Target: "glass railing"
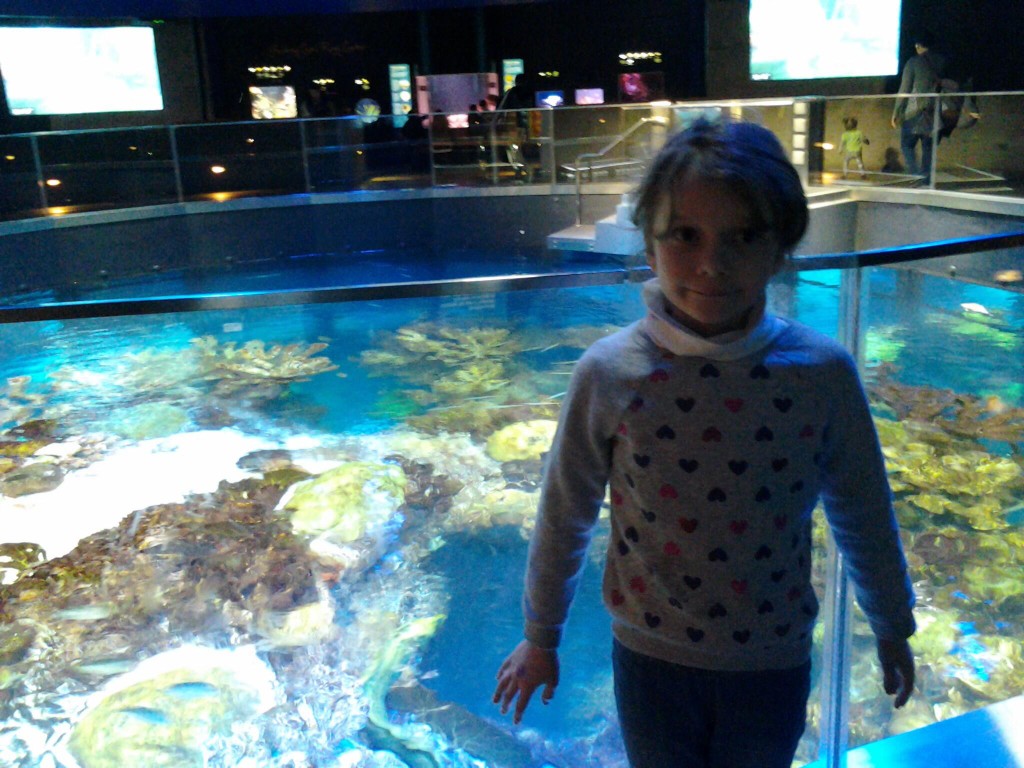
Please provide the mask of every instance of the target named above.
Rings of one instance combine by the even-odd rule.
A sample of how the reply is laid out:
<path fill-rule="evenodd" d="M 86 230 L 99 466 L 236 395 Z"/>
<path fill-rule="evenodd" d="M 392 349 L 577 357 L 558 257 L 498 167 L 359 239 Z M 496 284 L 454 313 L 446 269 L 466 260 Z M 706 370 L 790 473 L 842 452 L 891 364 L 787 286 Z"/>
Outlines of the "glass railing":
<path fill-rule="evenodd" d="M 490 704 L 494 669 L 520 636 L 519 589 L 545 448 L 573 363 L 592 341 L 642 314 L 638 283 L 648 272 L 618 268 L 579 274 L 496 274 L 482 278 L 219 295 L 91 300 L 0 309 L 3 433 L 0 442 L 0 763 L 15 766 L 55 763 L 261 765 L 397 760 L 408 766 L 624 766 L 611 692 L 608 621 L 600 602 L 600 564 L 608 533 L 602 520 L 565 638 L 562 685 L 552 705 L 529 710 L 526 729 L 514 728 Z M 841 339 L 861 361 L 890 473 L 918 598 L 920 687 L 908 708 L 895 712 L 881 689 L 871 638 L 851 606 L 822 524 L 815 528 L 816 584 L 826 613 L 814 645 L 815 691 L 798 763 L 845 750 L 1021 694 L 1024 485 L 1024 294 L 996 275 L 981 286 L 963 276 L 990 272 L 1003 248 L 1020 247 L 1023 234 L 873 253 L 800 259 L 770 287 L 771 308 Z"/>
<path fill-rule="evenodd" d="M 0 136 L 0 217 L 15 218 L 192 200 L 222 200 L 248 195 L 404 189 L 437 186 L 471 187 L 528 184 L 631 182 L 667 135 L 702 114 L 723 113 L 760 122 L 775 132 L 811 185 L 932 186 L 939 189 L 1019 195 L 1024 174 L 1016 147 L 1022 124 L 1024 93 L 962 93 L 934 95 L 935 104 L 960 106 L 959 117 L 942 122 L 949 109 L 938 111 L 933 126 L 938 135 L 934 155 L 935 174 L 931 180 L 911 174 L 901 150 L 900 131 L 889 124 L 896 96 L 801 98 L 572 107 L 465 115 L 430 115 L 414 131 L 403 118 L 389 116 L 259 121 Z M 839 144 L 847 117 L 854 117 L 869 142 L 862 150 L 864 169 L 853 163 L 844 177 Z M 599 162 L 580 164 L 581 157 L 594 155 L 623 135 L 629 137 Z M 631 132 L 636 122 L 654 117 L 663 122 L 664 130 Z"/>
<path fill-rule="evenodd" d="M 820 145 L 812 163 L 812 183 L 882 186 L 933 186 L 940 190 L 1019 195 L 1023 188 L 1021 163 L 1014 148 L 1023 126 L 1021 117 L 1024 93 L 977 93 L 934 94 L 926 99 L 930 106 L 924 120 L 929 138 L 934 134 L 934 176 L 930 181 L 922 168 L 923 180 L 914 174 L 901 147 L 901 128 L 892 126 L 891 121 L 897 96 L 812 99 L 816 114 L 814 144 Z M 843 154 L 839 145 L 844 129 L 844 118 L 857 118 L 859 128 L 871 142 L 863 148 L 864 174 L 854 162 L 843 179 Z M 920 140 L 916 143 L 914 159 L 919 165 L 923 159 Z"/>

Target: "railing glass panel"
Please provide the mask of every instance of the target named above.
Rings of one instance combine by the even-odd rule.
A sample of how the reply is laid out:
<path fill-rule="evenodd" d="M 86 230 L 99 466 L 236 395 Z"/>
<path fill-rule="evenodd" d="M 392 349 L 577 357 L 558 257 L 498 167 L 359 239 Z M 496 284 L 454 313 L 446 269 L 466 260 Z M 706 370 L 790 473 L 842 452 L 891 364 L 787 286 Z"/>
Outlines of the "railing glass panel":
<path fill-rule="evenodd" d="M 935 189 L 1005 195 L 1020 195 L 1024 167 L 1014 147 L 1024 126 L 1024 93 L 968 93 L 934 95 L 932 105 L 941 102 L 943 111 L 929 126 L 937 132 L 938 140 L 934 143 Z M 890 125 L 897 96 L 872 96 L 814 100 L 821 119 L 815 123 L 819 132 L 812 143 L 811 183 L 882 186 L 929 186 L 928 180 L 914 174 L 903 149 L 902 128 Z M 863 149 L 864 174 L 853 161 L 843 178 L 843 152 L 840 147 L 845 119 L 857 118 L 859 130 L 871 141 Z M 914 161 L 922 163 L 922 141 L 919 137 L 914 143 Z"/>
<path fill-rule="evenodd" d="M 987 264 L 991 253 L 948 258 L 945 269 L 918 270 L 914 263 L 866 270 L 862 338 L 867 386 L 886 456 L 905 545 L 919 601 L 916 613 L 920 629 L 912 640 L 919 667 L 918 690 L 905 709 L 894 711 L 882 689 L 871 633 L 858 610 L 854 624 L 849 724 L 851 746 L 874 741 L 1017 696 L 1021 693 L 1020 659 L 1024 648 L 1024 591 L 1018 578 L 1024 558 L 1024 391 L 1024 292 L 952 279 L 948 267 L 974 260 Z"/>
<path fill-rule="evenodd" d="M 301 123 L 296 121 L 278 122 L 252 122 L 180 126 L 173 129 L 177 149 L 183 196 L 184 200 L 220 200 L 252 194 L 283 194 L 306 191 Z"/>
<path fill-rule="evenodd" d="M 0 219 L 19 218 L 40 210 L 43 206 L 43 202 L 38 184 L 40 170 L 37 163 L 37 155 L 34 148 L 34 136 L 0 136 Z"/>

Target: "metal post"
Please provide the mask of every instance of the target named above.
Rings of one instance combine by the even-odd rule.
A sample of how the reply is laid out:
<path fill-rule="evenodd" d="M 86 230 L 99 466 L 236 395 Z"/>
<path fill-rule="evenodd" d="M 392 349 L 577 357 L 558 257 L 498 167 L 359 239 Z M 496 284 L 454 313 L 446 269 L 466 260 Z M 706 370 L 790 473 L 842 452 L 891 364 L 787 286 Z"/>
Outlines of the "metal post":
<path fill-rule="evenodd" d="M 545 110 L 542 114 L 542 135 L 538 138 L 542 144 L 541 159 L 541 168 L 548 176 L 553 187 L 557 180 L 557 170 L 555 162 L 555 110 Z"/>
<path fill-rule="evenodd" d="M 169 137 L 172 160 L 175 179 L 176 190 L 178 202 L 184 202 L 184 193 L 178 148 L 176 138 L 176 126 L 169 126 Z"/>
<path fill-rule="evenodd" d="M 301 119 L 298 124 L 300 135 L 301 156 L 303 167 L 305 190 L 308 195 L 313 192 L 311 181 L 308 153 L 306 130 L 307 121 Z"/>
<path fill-rule="evenodd" d="M 430 113 L 424 116 L 422 114 L 419 119 L 428 119 L 427 134 L 428 150 L 428 154 L 430 162 L 431 187 L 437 187 L 437 178 L 433 137 L 433 117 Z"/>
<path fill-rule="evenodd" d="M 852 646 L 851 620 L 853 605 L 845 565 L 833 538 L 828 536 L 826 571 L 826 589 L 823 599 L 823 615 L 824 627 L 821 684 L 820 753 L 826 768 L 840 768 L 844 767 L 848 738 L 848 704 Z M 860 366 L 863 357 L 860 336 L 862 301 L 862 271 L 859 267 L 842 271 L 840 290 L 839 323 L 839 339 L 848 349 Z"/>
<path fill-rule="evenodd" d="M 931 141 L 930 166 L 928 170 L 929 176 L 929 188 L 936 189 L 937 149 L 938 151 L 938 135 L 940 126 L 942 98 L 940 95 L 935 97 L 935 107 L 933 110 L 933 118 L 930 137 Z"/>
<path fill-rule="evenodd" d="M 39 152 L 37 135 L 34 134 L 30 136 L 30 142 L 32 149 L 33 158 L 36 174 L 37 187 L 39 194 L 41 207 L 45 210 L 49 207 L 45 186 L 45 180 L 43 176 L 41 158 Z"/>

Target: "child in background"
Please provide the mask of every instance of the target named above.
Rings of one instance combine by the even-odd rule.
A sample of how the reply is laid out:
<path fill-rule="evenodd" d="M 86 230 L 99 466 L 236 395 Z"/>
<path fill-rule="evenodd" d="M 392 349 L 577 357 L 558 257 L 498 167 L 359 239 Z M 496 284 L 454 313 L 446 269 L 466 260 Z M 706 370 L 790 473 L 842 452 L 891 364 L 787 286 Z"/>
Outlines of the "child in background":
<path fill-rule="evenodd" d="M 839 150 L 843 155 L 843 178 L 847 178 L 850 162 L 855 161 L 863 179 L 866 175 L 865 168 L 862 157 L 863 146 L 871 144 L 859 128 L 856 117 L 848 117 L 843 119 L 844 131 L 840 139 Z"/>
<path fill-rule="evenodd" d="M 537 688 L 547 704 L 559 681 L 558 647 L 594 525 L 610 484 L 611 530 L 603 580 L 604 601 L 613 618 L 615 696 L 626 750 L 633 768 L 705 767 L 789 768 L 805 725 L 813 626 L 819 607 L 811 585 L 811 516 L 819 497 L 876 638 L 885 691 L 902 707 L 914 687 L 914 662 L 907 638 L 914 632 L 913 595 L 899 539 L 880 447 L 853 359 L 839 344 L 803 325 L 766 313 L 766 286 L 807 229 L 808 209 L 800 179 L 772 133 L 752 124 L 700 121 L 670 140 L 652 164 L 637 193 L 635 221 L 644 233 L 648 262 L 657 276 L 643 286 L 647 316 L 591 346 L 576 366 L 548 459 L 537 520 L 529 551 L 524 598 L 525 638 L 500 666 L 494 700 L 518 722 Z"/>

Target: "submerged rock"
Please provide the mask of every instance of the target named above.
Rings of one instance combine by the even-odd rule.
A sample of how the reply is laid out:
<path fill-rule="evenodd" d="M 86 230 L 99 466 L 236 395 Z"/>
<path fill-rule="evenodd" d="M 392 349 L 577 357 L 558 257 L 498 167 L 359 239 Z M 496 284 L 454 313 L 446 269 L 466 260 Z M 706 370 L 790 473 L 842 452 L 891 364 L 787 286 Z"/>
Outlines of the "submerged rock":
<path fill-rule="evenodd" d="M 120 411 L 110 425 L 110 430 L 115 434 L 128 439 L 139 440 L 166 437 L 183 431 L 190 421 L 189 413 L 183 408 L 167 403 L 154 402 L 139 405 Z"/>
<path fill-rule="evenodd" d="M 309 480 L 294 484 L 279 504 L 279 508 L 291 510 L 294 531 L 315 535 L 328 534 L 334 541 L 353 542 L 387 523 L 403 503 L 406 483 L 405 475 L 398 466 L 366 462 L 349 462 Z"/>
<path fill-rule="evenodd" d="M 237 726 L 267 711 L 276 703 L 275 680 L 272 670 L 258 658 L 252 645 L 229 650 L 195 646 L 183 646 L 147 659 L 132 671 L 114 678 L 89 701 L 85 714 L 75 726 L 68 744 L 71 753 L 83 768 L 120 768 L 134 766 L 187 768 L 207 765 L 207 750 L 212 738 L 228 736 Z"/>
<path fill-rule="evenodd" d="M 265 473 L 293 467 L 293 458 L 290 451 L 283 449 L 267 449 L 250 452 L 238 460 L 237 465 L 240 469 Z"/>
<path fill-rule="evenodd" d="M 18 497 L 33 494 L 48 492 L 58 487 L 64 479 L 64 472 L 58 465 L 47 462 L 38 462 L 19 467 L 4 474 L 0 479 L 0 493 L 9 497 Z"/>
<path fill-rule="evenodd" d="M 492 434 L 487 441 L 487 454 L 496 461 L 505 462 L 540 458 L 550 447 L 557 425 L 557 421 L 545 419 L 537 419 L 529 421 L 514 423 Z"/>

